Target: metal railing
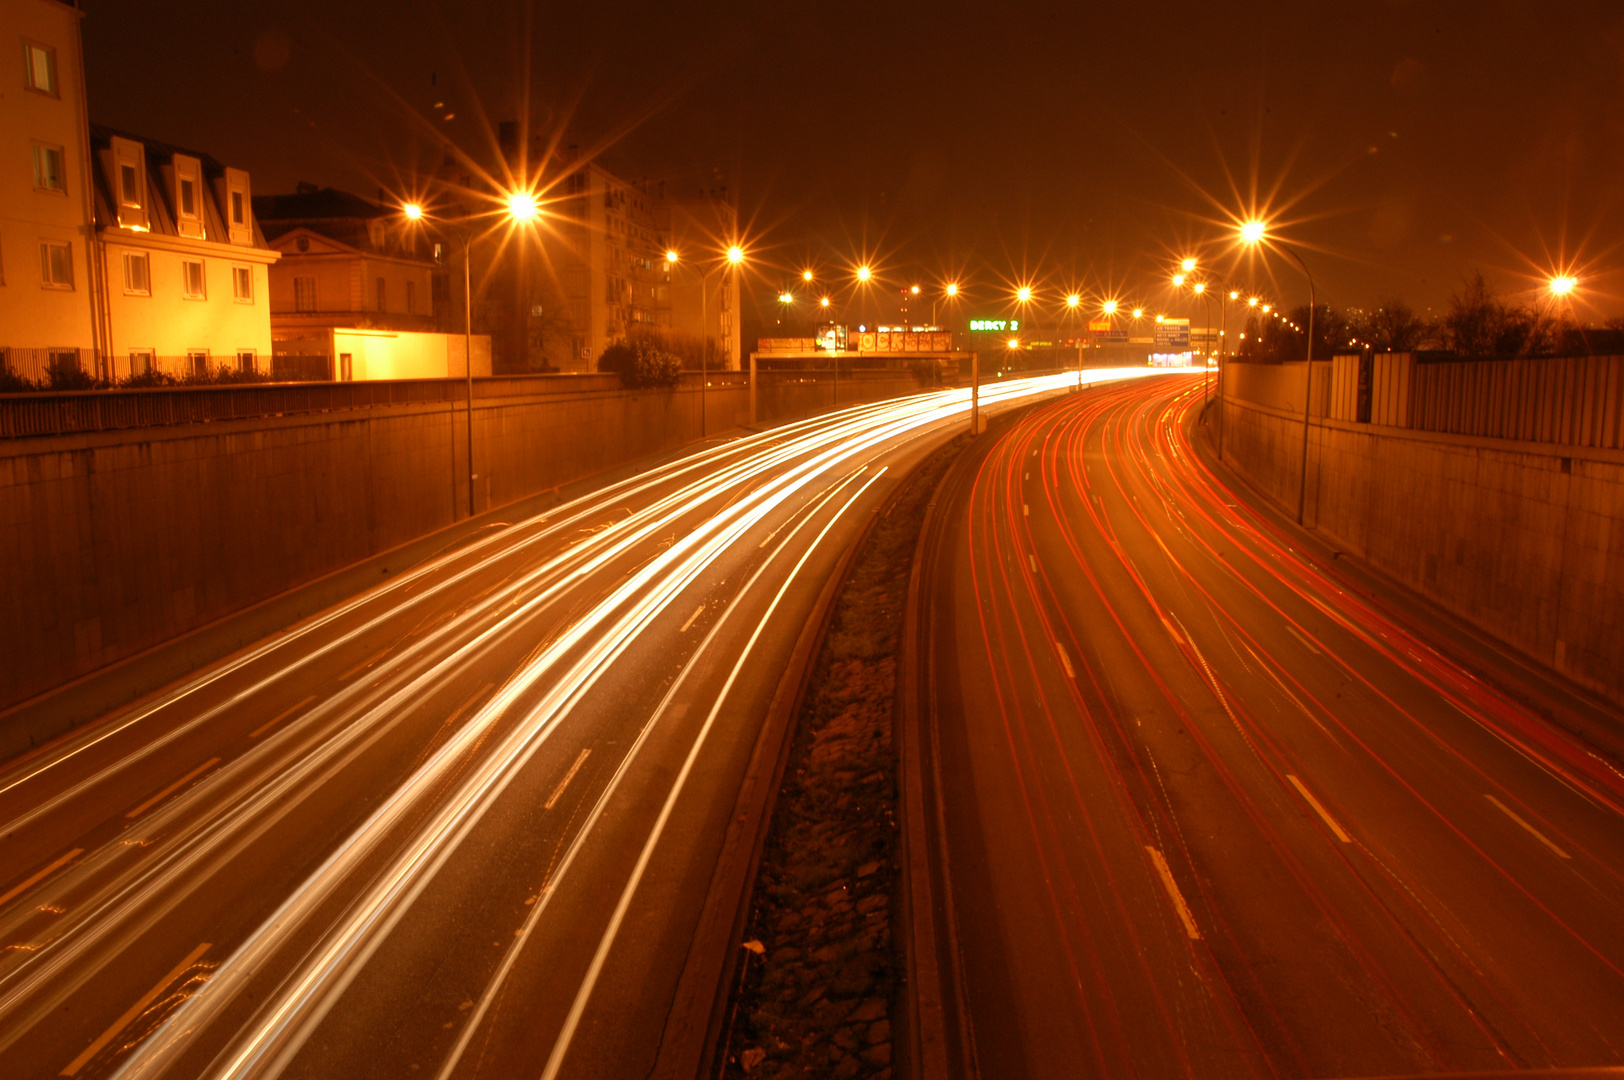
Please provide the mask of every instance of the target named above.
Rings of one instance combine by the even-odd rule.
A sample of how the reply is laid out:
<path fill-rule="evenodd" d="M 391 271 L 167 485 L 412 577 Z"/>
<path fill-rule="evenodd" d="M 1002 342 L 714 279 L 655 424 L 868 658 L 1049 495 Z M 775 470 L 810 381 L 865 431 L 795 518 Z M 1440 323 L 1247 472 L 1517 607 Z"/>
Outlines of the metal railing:
<path fill-rule="evenodd" d="M 290 382 L 0 394 L 0 439 L 34 437 L 424 404 L 456 405 L 464 402 L 467 391 L 463 378 L 345 382 Z M 474 397 L 480 401 L 539 395 L 622 393 L 620 377 L 612 374 L 585 373 L 540 375 L 475 377 Z M 735 371 L 710 372 L 710 389 L 748 386 L 748 373 Z M 696 372 L 680 375 L 678 390 L 697 391 L 702 377 Z"/>

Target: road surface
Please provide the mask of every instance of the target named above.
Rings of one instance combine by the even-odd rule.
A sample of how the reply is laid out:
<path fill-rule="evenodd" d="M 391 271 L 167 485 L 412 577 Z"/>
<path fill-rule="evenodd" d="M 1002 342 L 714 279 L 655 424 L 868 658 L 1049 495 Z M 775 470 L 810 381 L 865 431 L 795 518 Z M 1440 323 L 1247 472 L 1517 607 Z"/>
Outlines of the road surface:
<path fill-rule="evenodd" d="M 909 465 L 965 424 L 966 391 L 945 391 L 862 408 L 705 446 L 531 519 L 507 524 L 0 769 L 0 1074 L 7 1077 L 644 1076 L 653 1061 L 761 718 L 829 571 Z M 982 392 L 993 407 L 1057 392 L 1076 377 L 1035 378 Z"/>
<path fill-rule="evenodd" d="M 1198 380 L 1176 379 L 1101 386 L 1031 410 L 964 466 L 943 495 L 924 570 L 927 675 L 935 681 L 926 709 L 937 725 L 941 822 L 968 1030 L 963 1049 L 988 1077 L 1341 1077 L 1624 1063 L 1624 787 L 1620 720 L 1396 590 L 1358 572 L 1270 512 L 1254 510 L 1195 454 L 1187 414 L 1203 403 Z"/>

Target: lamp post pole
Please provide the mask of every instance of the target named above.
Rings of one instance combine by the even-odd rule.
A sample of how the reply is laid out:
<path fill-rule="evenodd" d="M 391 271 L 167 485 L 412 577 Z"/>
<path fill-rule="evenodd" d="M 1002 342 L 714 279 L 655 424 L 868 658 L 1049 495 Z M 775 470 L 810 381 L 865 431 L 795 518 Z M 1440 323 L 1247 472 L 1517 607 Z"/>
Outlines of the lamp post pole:
<path fill-rule="evenodd" d="M 1290 256 L 1304 274 L 1309 284 L 1310 301 L 1307 325 L 1307 338 L 1305 372 L 1305 401 L 1303 415 L 1303 434 L 1301 460 L 1299 500 L 1297 519 L 1299 525 L 1305 524 L 1306 488 L 1310 418 L 1312 402 L 1312 370 L 1316 297 L 1314 281 L 1305 263 L 1293 248 L 1279 243 L 1280 248 Z"/>
<path fill-rule="evenodd" d="M 475 483 L 477 476 L 474 471 L 473 452 L 472 339 L 471 312 L 471 237 L 466 230 L 463 234 L 464 248 L 465 337 L 466 437 L 469 495 L 469 518 L 475 515 Z"/>

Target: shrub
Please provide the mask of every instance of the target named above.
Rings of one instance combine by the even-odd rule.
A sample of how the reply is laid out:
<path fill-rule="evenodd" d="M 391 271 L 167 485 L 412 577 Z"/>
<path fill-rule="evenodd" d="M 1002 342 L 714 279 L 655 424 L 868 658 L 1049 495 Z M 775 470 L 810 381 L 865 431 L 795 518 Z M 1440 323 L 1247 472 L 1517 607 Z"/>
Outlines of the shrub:
<path fill-rule="evenodd" d="M 605 349 L 598 362 L 598 371 L 618 373 L 624 386 L 631 389 L 673 387 L 678 383 L 682 368 L 681 359 L 647 339 L 632 341 L 621 340 L 613 343 Z"/>

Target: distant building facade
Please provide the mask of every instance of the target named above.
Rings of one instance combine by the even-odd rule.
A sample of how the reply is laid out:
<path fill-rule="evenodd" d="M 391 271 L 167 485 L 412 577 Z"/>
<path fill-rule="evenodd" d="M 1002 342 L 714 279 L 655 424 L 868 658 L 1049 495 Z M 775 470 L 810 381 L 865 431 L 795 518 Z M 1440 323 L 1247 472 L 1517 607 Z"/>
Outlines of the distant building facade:
<path fill-rule="evenodd" d="M 9 0 L 0 7 L 0 34 L 18 45 L 4 69 L 12 85 L 0 93 L 0 133 L 14 166 L 0 171 L 0 347 L 7 372 L 53 386 L 64 376 L 120 379 L 161 372 L 176 376 L 209 372 L 224 367 L 258 370 L 271 349 L 267 269 L 276 259 L 253 222 L 249 175 L 202 154 L 88 123 L 77 7 L 55 0 Z"/>
<path fill-rule="evenodd" d="M 78 9 L 59 0 L 9 0 L 0 7 L 0 80 L 0 140 L 6 164 L 0 171 L 0 367 L 31 376 L 54 367 L 94 371 L 99 355 L 105 355 L 105 314 L 99 306 L 88 133 Z"/>
<path fill-rule="evenodd" d="M 282 377 L 346 380 L 465 377 L 467 346 L 462 325 L 448 326 L 450 312 L 436 283 L 437 272 L 446 266 L 445 241 L 435 239 L 425 227 L 406 221 L 399 206 L 376 203 L 349 193 L 301 184 L 293 194 L 259 196 L 255 201 L 256 216 L 271 245 L 281 256 L 269 275 L 274 369 Z M 477 334 L 472 342 L 474 375 L 490 375 L 490 337 Z"/>
<path fill-rule="evenodd" d="M 267 371 L 272 348 L 268 271 L 278 258 L 255 224 L 249 174 L 199 153 L 92 124 L 91 135 L 95 184 L 95 219 L 105 267 L 109 336 L 108 374 L 116 379 L 158 372 L 178 376 L 203 376 L 221 367 L 248 372 Z"/>

